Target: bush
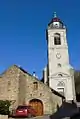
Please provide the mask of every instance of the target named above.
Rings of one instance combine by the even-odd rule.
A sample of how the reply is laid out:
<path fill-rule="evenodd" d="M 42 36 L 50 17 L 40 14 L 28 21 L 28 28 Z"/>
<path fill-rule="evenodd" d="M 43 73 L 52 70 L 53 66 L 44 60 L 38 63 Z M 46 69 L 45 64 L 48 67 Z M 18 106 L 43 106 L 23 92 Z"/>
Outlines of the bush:
<path fill-rule="evenodd" d="M 5 100 L 7 101 L 0 100 L 0 114 L 5 115 L 9 115 L 10 111 L 9 113 L 9 108 L 11 104 L 11 101 Z"/>

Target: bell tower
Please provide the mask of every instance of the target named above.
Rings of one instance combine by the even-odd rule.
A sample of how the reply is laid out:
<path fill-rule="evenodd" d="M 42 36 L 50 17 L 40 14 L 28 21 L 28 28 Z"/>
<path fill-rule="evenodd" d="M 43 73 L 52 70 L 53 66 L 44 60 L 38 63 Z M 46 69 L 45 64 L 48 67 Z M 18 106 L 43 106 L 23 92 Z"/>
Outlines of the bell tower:
<path fill-rule="evenodd" d="M 54 13 L 54 19 L 53 17 L 51 21 L 48 25 L 47 32 L 47 37 L 48 53 L 48 73 L 49 71 L 48 77 L 49 87 L 50 87 L 65 96 L 66 100 L 74 100 L 75 94 L 74 82 L 74 78 L 73 74 L 70 73 L 72 72 L 70 72 L 72 68 L 71 67 L 69 64 L 69 60 L 68 47 L 66 35 L 66 28 L 63 23 L 56 15 L 56 13 Z"/>

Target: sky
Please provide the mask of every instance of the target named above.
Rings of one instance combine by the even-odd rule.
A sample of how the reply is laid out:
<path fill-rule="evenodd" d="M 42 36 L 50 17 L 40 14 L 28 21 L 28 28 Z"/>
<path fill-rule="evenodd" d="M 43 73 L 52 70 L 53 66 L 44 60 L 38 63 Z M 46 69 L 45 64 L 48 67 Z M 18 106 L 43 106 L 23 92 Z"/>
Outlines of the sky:
<path fill-rule="evenodd" d="M 35 70 L 37 76 L 40 78 L 42 77 L 42 72 L 47 63 L 47 47 L 46 36 L 45 32 L 48 24 L 52 18 L 53 17 L 53 13 L 56 12 L 58 17 L 62 20 L 67 27 L 67 37 L 69 49 L 70 59 L 70 63 L 76 70 L 80 70 L 80 1 L 78 0 L 0 0 L 0 71 L 1 73 L 6 69 L 14 64 L 20 66 L 27 71 L 32 74 Z"/>

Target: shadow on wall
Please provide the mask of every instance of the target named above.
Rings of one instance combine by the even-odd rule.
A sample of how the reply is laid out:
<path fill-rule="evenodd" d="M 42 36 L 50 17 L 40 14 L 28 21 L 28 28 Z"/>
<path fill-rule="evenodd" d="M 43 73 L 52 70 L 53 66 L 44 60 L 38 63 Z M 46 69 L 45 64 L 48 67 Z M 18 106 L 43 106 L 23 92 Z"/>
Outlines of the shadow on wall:
<path fill-rule="evenodd" d="M 78 109 L 76 105 L 77 104 L 72 104 L 67 102 L 63 102 L 62 106 L 60 107 L 57 106 L 57 112 L 51 115 L 50 118 L 51 119 L 60 119 L 68 117 L 70 117 L 75 114 L 78 113 Z"/>

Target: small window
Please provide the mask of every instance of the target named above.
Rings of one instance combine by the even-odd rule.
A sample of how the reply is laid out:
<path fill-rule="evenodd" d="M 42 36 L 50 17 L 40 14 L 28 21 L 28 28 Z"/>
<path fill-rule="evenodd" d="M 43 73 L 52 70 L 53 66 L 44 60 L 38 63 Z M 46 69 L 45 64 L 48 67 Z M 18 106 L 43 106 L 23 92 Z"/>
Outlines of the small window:
<path fill-rule="evenodd" d="M 61 43 L 60 34 L 56 33 L 54 35 L 54 44 L 57 45 L 61 45 Z"/>
<path fill-rule="evenodd" d="M 8 81 L 8 86 L 7 84 L 8 88 L 7 86 L 9 92 L 11 89 L 11 81 Z"/>
<path fill-rule="evenodd" d="M 61 67 L 61 65 L 62 64 L 58 63 L 58 67 Z"/>
<path fill-rule="evenodd" d="M 40 93 L 40 96 L 42 96 L 42 93 Z"/>
<path fill-rule="evenodd" d="M 58 74 L 58 76 L 62 77 L 62 74 Z"/>
<path fill-rule="evenodd" d="M 55 25 L 54 23 L 54 27 L 58 27 L 58 26 L 57 22 Z"/>
<path fill-rule="evenodd" d="M 10 86 L 11 85 L 11 81 L 8 81 L 8 86 Z"/>
<path fill-rule="evenodd" d="M 32 96 L 32 94 L 29 95 Z"/>
<path fill-rule="evenodd" d="M 37 82 L 33 82 L 34 90 L 37 90 L 38 88 L 38 83 Z"/>

